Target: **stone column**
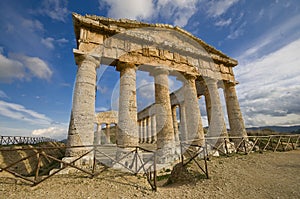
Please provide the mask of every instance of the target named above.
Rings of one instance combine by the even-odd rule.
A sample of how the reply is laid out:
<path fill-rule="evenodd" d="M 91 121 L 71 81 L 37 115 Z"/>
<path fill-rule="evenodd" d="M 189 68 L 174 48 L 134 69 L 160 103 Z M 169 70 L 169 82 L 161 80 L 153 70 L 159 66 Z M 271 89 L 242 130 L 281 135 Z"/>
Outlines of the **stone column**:
<path fill-rule="evenodd" d="M 142 143 L 142 121 L 140 120 L 138 121 L 139 131 L 139 143 Z"/>
<path fill-rule="evenodd" d="M 142 143 L 146 143 L 147 128 L 146 120 L 147 119 L 143 118 L 143 130 Z"/>
<path fill-rule="evenodd" d="M 152 142 L 150 143 L 156 143 L 157 139 L 156 134 L 157 134 L 156 129 L 156 119 L 155 115 L 152 115 L 151 118 L 151 132 Z"/>
<path fill-rule="evenodd" d="M 115 144 L 119 143 L 118 142 L 118 125 L 119 124 L 115 123 Z"/>
<path fill-rule="evenodd" d="M 148 117 L 147 118 L 147 136 L 146 141 L 147 143 L 151 143 L 152 142 L 151 129 L 151 120 L 150 116 Z"/>
<path fill-rule="evenodd" d="M 218 90 L 217 84 L 217 80 L 209 78 L 208 77 L 205 81 L 207 86 L 211 101 L 210 124 L 209 126 L 208 137 L 218 137 L 222 136 L 223 137 L 228 137 L 225 121 L 224 119 L 222 107 Z M 218 140 L 214 140 L 216 147 L 223 143 L 224 139 L 220 139 Z"/>
<path fill-rule="evenodd" d="M 119 102 L 118 127 L 118 147 L 137 146 L 138 144 L 137 112 L 136 95 L 136 67 L 134 64 L 124 63 L 117 63 L 117 70 L 120 71 L 120 87 Z"/>
<path fill-rule="evenodd" d="M 196 144 L 202 146 L 204 145 L 204 133 L 202 123 L 200 110 L 198 100 L 196 86 L 195 82 L 196 78 L 196 76 L 189 75 L 185 75 L 184 86 L 184 97 L 186 113 L 187 131 L 187 139 L 188 139 L 190 143 Z"/>
<path fill-rule="evenodd" d="M 210 95 L 208 89 L 206 89 L 204 93 L 205 99 L 206 109 L 208 122 L 208 126 L 210 124 L 211 116 L 211 102 Z"/>
<path fill-rule="evenodd" d="M 173 120 L 174 132 L 174 138 L 177 143 L 179 140 L 178 124 L 177 119 L 177 112 L 176 114 L 177 105 L 173 106 L 172 107 L 172 116 Z"/>
<path fill-rule="evenodd" d="M 106 144 L 110 144 L 111 143 L 110 136 L 110 124 L 106 124 L 105 134 L 106 140 Z"/>
<path fill-rule="evenodd" d="M 235 84 L 228 82 L 224 82 L 224 92 L 226 103 L 228 117 L 230 128 L 230 136 L 232 136 L 247 137 L 247 133 L 245 127 L 244 122 L 240 108 L 235 88 Z M 234 139 L 234 141 L 236 147 L 239 143 L 241 139 Z"/>
<path fill-rule="evenodd" d="M 162 68 L 157 68 L 150 74 L 154 76 L 155 84 L 155 102 L 156 112 L 155 110 L 156 116 L 156 130 L 158 131 L 157 136 L 157 142 L 158 154 L 160 158 L 158 161 L 162 163 L 170 162 L 174 160 L 175 149 L 174 136 L 174 130 L 173 126 L 171 106 L 169 90 L 168 76 L 169 72 Z"/>
<path fill-rule="evenodd" d="M 183 142 L 185 142 L 187 139 L 187 130 L 186 115 L 185 103 L 183 101 L 180 105 L 180 125 L 179 129 L 181 134 L 180 140 Z"/>
<path fill-rule="evenodd" d="M 95 101 L 96 73 L 96 69 L 100 64 L 99 60 L 89 55 L 81 55 L 75 54 L 75 59 L 78 66 L 76 77 L 75 87 L 73 93 L 73 101 L 71 114 L 69 126 L 68 135 L 67 146 L 92 145 L 94 140 L 94 131 L 95 109 Z M 89 149 L 77 148 L 66 149 L 66 156 L 76 157 L 83 153 Z"/>
<path fill-rule="evenodd" d="M 95 135 L 96 133 L 95 138 L 95 143 L 93 144 L 100 145 L 101 145 L 101 124 L 97 123 L 97 129 Z"/>

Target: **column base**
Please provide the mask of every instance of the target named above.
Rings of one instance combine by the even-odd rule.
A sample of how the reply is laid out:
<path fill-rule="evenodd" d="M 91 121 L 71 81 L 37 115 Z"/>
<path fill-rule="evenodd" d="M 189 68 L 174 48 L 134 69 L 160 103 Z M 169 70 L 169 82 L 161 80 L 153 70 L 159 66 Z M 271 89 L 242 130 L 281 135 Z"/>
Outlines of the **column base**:
<path fill-rule="evenodd" d="M 180 159 L 180 147 L 176 147 L 175 142 L 170 143 L 164 144 L 163 148 L 157 150 L 157 163 L 160 164 L 168 164 L 168 163 L 172 164 L 178 160 Z"/>

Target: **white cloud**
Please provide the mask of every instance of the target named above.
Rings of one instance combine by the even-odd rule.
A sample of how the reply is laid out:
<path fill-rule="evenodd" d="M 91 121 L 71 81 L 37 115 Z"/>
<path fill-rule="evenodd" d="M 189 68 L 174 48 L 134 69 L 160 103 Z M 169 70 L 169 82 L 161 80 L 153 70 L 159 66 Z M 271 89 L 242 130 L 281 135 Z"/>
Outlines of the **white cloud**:
<path fill-rule="evenodd" d="M 14 80 L 15 79 L 23 79 L 25 76 L 25 71 L 24 67 L 22 63 L 16 60 L 10 59 L 0 54 L 0 82 L 10 82 Z"/>
<path fill-rule="evenodd" d="M 44 39 L 44 38 L 41 39 L 41 43 L 45 45 L 46 47 L 50 49 L 54 49 L 54 40 L 55 42 L 54 38 L 49 37 L 47 38 Z"/>
<path fill-rule="evenodd" d="M 226 37 L 229 39 L 235 39 L 239 37 L 244 34 L 245 31 L 244 28 L 247 24 L 246 20 L 245 22 L 244 22 L 233 31 Z"/>
<path fill-rule="evenodd" d="M 103 94 L 107 93 L 108 89 L 108 87 L 104 86 L 97 86 L 97 90 L 100 91 L 101 94 Z"/>
<path fill-rule="evenodd" d="M 165 19 L 170 19 L 174 20 L 173 24 L 178 26 L 183 27 L 187 24 L 189 19 L 196 13 L 197 9 L 197 4 L 200 0 L 158 0 L 157 3 L 155 13 L 158 13 L 160 17 L 162 17 Z"/>
<path fill-rule="evenodd" d="M 67 8 L 67 1 L 65 0 L 43 0 L 42 4 L 41 9 L 38 10 L 38 13 L 45 15 L 49 17 L 54 20 L 65 22 L 68 14 L 70 13 L 68 9 Z"/>
<path fill-rule="evenodd" d="M 255 58 L 259 58 L 260 56 L 265 54 L 267 52 L 273 52 L 279 46 L 283 45 L 283 42 L 287 42 L 290 39 L 294 39 L 299 37 L 299 33 L 300 33 L 299 29 L 300 25 L 300 15 L 296 15 L 296 16 L 289 18 L 288 20 L 281 23 L 277 25 L 264 34 L 255 41 L 250 42 L 249 41 L 250 45 L 246 50 L 241 50 L 245 52 L 237 58 L 240 60 L 246 62 L 250 61 Z M 285 35 L 289 35 L 286 38 Z"/>
<path fill-rule="evenodd" d="M 0 82 L 10 83 L 11 82 L 16 79 L 21 80 L 30 80 L 32 76 L 33 77 L 37 77 L 37 78 L 49 80 L 51 77 L 53 72 L 52 71 L 49 67 L 44 61 L 37 57 L 30 57 L 25 55 L 17 54 L 11 54 L 7 57 L 1 54 L 0 55 Z"/>
<path fill-rule="evenodd" d="M 0 98 L 9 98 L 4 91 L 0 90 Z"/>
<path fill-rule="evenodd" d="M 232 20 L 230 17 L 228 20 L 225 20 L 223 19 L 215 23 L 216 26 L 221 26 L 219 27 L 227 26 L 231 24 Z"/>
<path fill-rule="evenodd" d="M 99 0 L 99 4 L 105 3 L 108 4 L 109 8 L 108 15 L 110 17 L 119 18 L 140 19 L 144 19 L 150 17 L 153 13 L 154 10 L 152 1 L 150 0 L 126 0 L 128 1 L 120 0 Z"/>
<path fill-rule="evenodd" d="M 45 79 L 48 80 L 51 78 L 52 74 L 53 73 L 49 67 L 46 62 L 37 57 L 30 57 L 25 55 L 17 54 L 12 54 L 11 57 L 23 63 L 24 66 L 29 70 L 29 74 L 35 77 L 37 77 L 41 79 Z"/>
<path fill-rule="evenodd" d="M 23 106 L 19 104 L 12 103 L 0 100 L 0 115 L 1 115 L 5 117 L 22 121 L 27 122 L 31 124 L 42 125 L 48 125 L 52 123 L 52 120 L 43 114 L 38 113 L 32 110 L 28 109 Z"/>
<path fill-rule="evenodd" d="M 55 47 L 56 42 L 58 45 L 62 45 L 63 44 L 68 43 L 68 40 L 64 38 L 58 39 L 57 40 L 51 37 L 46 37 L 48 38 L 43 38 L 41 39 L 41 43 L 47 47 L 49 49 L 53 50 Z"/>
<path fill-rule="evenodd" d="M 54 126 L 56 127 L 52 127 L 46 128 L 33 130 L 31 134 L 33 136 L 43 137 L 47 137 L 58 140 L 62 140 L 67 138 L 67 134 L 68 130 L 67 126 Z"/>
<path fill-rule="evenodd" d="M 109 110 L 107 107 L 96 107 L 95 110 L 97 112 L 105 112 Z"/>
<path fill-rule="evenodd" d="M 39 21 L 35 19 L 35 20 L 28 19 L 24 18 L 21 18 L 21 23 L 22 27 L 23 27 L 32 31 L 32 32 L 39 31 L 43 31 L 44 29 L 43 24 Z"/>
<path fill-rule="evenodd" d="M 195 14 L 196 10 L 196 6 L 199 0 L 129 0 L 125 1 L 121 0 L 99 0 L 99 9 L 102 10 L 104 2 L 108 7 L 108 16 L 115 18 L 125 18 L 150 21 L 154 20 L 158 18 L 162 18 L 166 21 L 169 21 L 175 25 L 183 27 L 187 24 L 189 19 Z"/>
<path fill-rule="evenodd" d="M 62 39 L 55 40 L 60 44 L 67 43 L 70 42 L 66 39 L 65 38 L 61 38 Z"/>
<path fill-rule="evenodd" d="M 244 114 L 246 124 L 254 126 L 269 125 L 299 124 L 300 112 L 300 106 L 299 102 L 300 96 L 300 84 L 299 86 L 300 72 L 299 67 L 300 63 L 300 59 L 298 51 L 300 47 L 300 39 L 299 39 L 282 48 L 259 59 L 253 60 L 247 64 L 236 68 L 236 75 L 241 84 L 237 86 L 241 108 Z"/>
<path fill-rule="evenodd" d="M 212 17 L 216 17 L 220 16 L 225 13 L 226 13 L 228 9 L 239 1 L 240 0 L 213 0 L 208 2 L 209 8 L 208 6 L 207 14 Z"/>

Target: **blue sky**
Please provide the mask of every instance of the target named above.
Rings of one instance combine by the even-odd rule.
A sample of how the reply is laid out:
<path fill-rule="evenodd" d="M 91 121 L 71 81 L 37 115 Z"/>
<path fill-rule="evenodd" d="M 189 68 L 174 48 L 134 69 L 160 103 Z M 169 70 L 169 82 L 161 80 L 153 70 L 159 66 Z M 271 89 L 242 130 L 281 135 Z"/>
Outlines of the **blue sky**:
<path fill-rule="evenodd" d="M 246 126 L 281 125 L 300 125 L 300 104 L 299 100 L 300 90 L 299 80 L 300 76 L 300 5 L 298 0 L 264 0 L 120 0 L 69 1 L 61 0 L 1 0 L 0 5 L 0 135 L 29 135 L 54 137 L 60 139 L 66 137 L 71 108 L 72 95 L 76 72 L 76 67 L 72 51 L 76 46 L 73 28 L 71 13 L 75 12 L 83 15 L 92 14 L 117 18 L 130 18 L 152 23 L 167 23 L 181 27 L 240 62 L 234 70 L 237 79 L 240 83 L 237 87 L 238 95 Z M 113 109 L 115 105 L 114 100 L 117 95 L 117 83 L 119 74 L 111 67 L 102 66 L 98 72 L 98 85 L 96 111 Z M 140 109 L 152 100 L 153 95 L 148 95 L 153 88 L 150 83 L 152 79 L 139 72 L 138 77 L 138 103 Z M 202 98 L 200 105 L 204 120 L 206 115 Z M 170 79 L 172 89 L 177 87 L 175 80 Z"/>

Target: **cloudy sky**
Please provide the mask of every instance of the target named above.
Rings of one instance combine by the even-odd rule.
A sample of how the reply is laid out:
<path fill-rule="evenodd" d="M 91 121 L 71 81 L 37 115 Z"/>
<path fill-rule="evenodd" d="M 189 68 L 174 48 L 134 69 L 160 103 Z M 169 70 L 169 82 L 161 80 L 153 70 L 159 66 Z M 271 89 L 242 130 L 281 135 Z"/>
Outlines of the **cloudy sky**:
<path fill-rule="evenodd" d="M 24 135 L 49 136 L 60 139 L 66 136 L 71 108 L 72 94 L 76 71 L 72 50 L 76 48 L 71 13 L 92 14 L 117 18 L 126 18 L 135 19 L 151 23 L 167 23 L 181 27 L 240 62 L 234 70 L 237 79 L 240 83 L 237 87 L 238 95 L 246 126 L 279 125 L 300 125 L 300 104 L 299 100 L 300 90 L 300 58 L 299 54 L 300 44 L 300 5 L 298 0 L 264 0 L 151 0 L 94 0 L 84 1 L 74 0 L 70 1 L 60 0 L 0 0 L 0 135 Z M 98 72 L 98 86 L 96 107 L 98 111 L 112 109 L 115 105 L 114 98 L 117 94 L 117 86 L 118 74 L 114 68 L 102 66 Z M 154 89 L 149 82 L 154 81 L 138 72 L 138 90 L 143 91 Z M 139 92 L 138 97 L 139 108 L 144 105 L 142 99 L 152 98 L 147 92 Z M 177 88 L 176 83 L 171 77 L 170 82 L 173 89 Z"/>

